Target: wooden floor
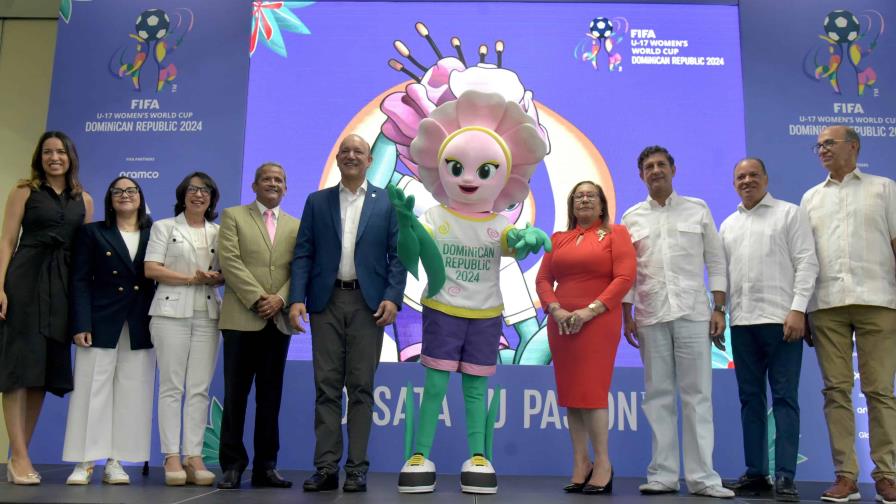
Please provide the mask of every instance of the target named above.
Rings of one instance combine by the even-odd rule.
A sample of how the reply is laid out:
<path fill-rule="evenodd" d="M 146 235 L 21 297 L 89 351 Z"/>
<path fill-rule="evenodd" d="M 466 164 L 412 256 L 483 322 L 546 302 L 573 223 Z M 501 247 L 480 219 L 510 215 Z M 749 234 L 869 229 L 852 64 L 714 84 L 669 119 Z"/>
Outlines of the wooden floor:
<path fill-rule="evenodd" d="M 101 483 L 102 467 L 97 467 L 92 484 L 85 486 L 66 486 L 65 481 L 72 467 L 68 465 L 38 466 L 44 480 L 40 486 L 28 487 L 0 483 L 0 502 L 43 503 L 69 504 L 73 503 L 190 504 L 233 503 L 376 503 L 413 503 L 417 504 L 494 503 L 532 504 L 539 503 L 582 503 L 586 498 L 605 503 L 625 504 L 637 502 L 687 504 L 707 504 L 713 501 L 706 498 L 690 495 L 683 490 L 679 495 L 641 496 L 636 487 L 644 481 L 639 478 L 618 478 L 614 483 L 614 494 L 609 496 L 590 496 L 564 493 L 561 489 L 566 483 L 566 478 L 509 476 L 499 477 L 499 492 L 495 495 L 470 495 L 459 492 L 459 475 L 439 475 L 437 491 L 430 494 L 399 494 L 396 489 L 397 474 L 371 473 L 368 480 L 368 492 L 352 494 L 339 491 L 316 493 L 303 492 L 301 486 L 302 480 L 310 475 L 306 472 L 282 471 L 283 476 L 294 481 L 293 489 L 254 489 L 249 484 L 249 472 L 244 474 L 243 488 L 239 490 L 218 490 L 213 487 L 164 487 L 162 468 L 151 468 L 149 476 L 142 476 L 138 467 L 125 467 L 133 482 L 127 486 L 110 486 Z M 816 501 L 829 483 L 797 482 L 803 501 Z M 740 497 L 724 501 L 730 503 L 763 503 L 774 502 L 771 494 L 754 497 Z M 874 502 L 875 494 L 872 484 L 861 484 L 862 502 Z M 5 466 L 1 466 L 1 474 L 5 476 Z"/>

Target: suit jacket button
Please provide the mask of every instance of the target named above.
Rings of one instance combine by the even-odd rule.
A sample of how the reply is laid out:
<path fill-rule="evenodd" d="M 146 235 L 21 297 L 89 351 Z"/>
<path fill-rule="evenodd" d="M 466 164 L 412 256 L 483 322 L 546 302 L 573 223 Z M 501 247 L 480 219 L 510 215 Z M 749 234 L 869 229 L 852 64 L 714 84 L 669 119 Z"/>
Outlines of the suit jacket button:
<path fill-rule="evenodd" d="M 213 249 L 210 249 L 210 253 L 213 253 L 211 254 L 215 253 L 215 249 L 211 248 Z"/>
<path fill-rule="evenodd" d="M 270 269 L 272 271 L 276 270 L 275 269 L 275 266 L 271 266 Z"/>
<path fill-rule="evenodd" d="M 207 299 L 209 299 L 210 301 L 211 297 L 210 295 L 209 295 L 207 295 Z"/>
<path fill-rule="evenodd" d="M 168 300 L 169 298 L 169 296 L 165 296 L 165 298 L 163 299 Z"/>
<path fill-rule="evenodd" d="M 110 251 L 106 251 L 105 255 L 108 256 L 112 256 L 112 252 Z"/>
<path fill-rule="evenodd" d="M 118 290 L 119 292 L 123 292 L 124 291 L 123 287 L 119 287 Z"/>
<path fill-rule="evenodd" d="M 139 286 L 138 285 L 134 285 L 133 288 L 134 291 L 138 291 L 139 290 Z"/>
<path fill-rule="evenodd" d="M 117 275 L 118 273 L 118 271 L 117 270 L 113 270 L 112 273 L 112 275 Z"/>

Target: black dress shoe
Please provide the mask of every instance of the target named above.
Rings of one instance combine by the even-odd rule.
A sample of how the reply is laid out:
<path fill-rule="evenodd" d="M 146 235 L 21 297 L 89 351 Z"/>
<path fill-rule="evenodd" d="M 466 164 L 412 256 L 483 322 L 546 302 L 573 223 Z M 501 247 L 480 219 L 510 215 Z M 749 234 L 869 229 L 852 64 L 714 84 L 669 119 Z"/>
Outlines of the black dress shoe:
<path fill-rule="evenodd" d="M 346 479 L 343 485 L 343 492 L 366 492 L 367 488 L 366 481 L 366 474 L 360 471 L 348 471 L 346 474 Z"/>
<path fill-rule="evenodd" d="M 252 486 L 261 487 L 286 488 L 292 488 L 292 482 L 284 479 L 275 468 L 264 470 L 264 473 L 253 470 L 251 481 Z"/>
<path fill-rule="evenodd" d="M 793 479 L 785 476 L 779 476 L 776 480 L 774 485 L 775 491 L 775 500 L 786 502 L 795 502 L 799 501 L 799 494 L 797 490 Z"/>
<path fill-rule="evenodd" d="M 581 492 L 584 494 L 592 495 L 599 494 L 608 494 L 612 493 L 614 474 L 612 467 L 611 469 L 611 475 L 609 480 L 606 484 L 602 486 L 598 486 L 589 484 L 584 485 Z"/>
<path fill-rule="evenodd" d="M 590 479 L 593 471 L 593 468 L 585 477 L 583 483 L 576 483 L 574 482 L 567 485 L 562 489 L 568 493 L 581 493 L 583 489 L 587 483 Z"/>
<path fill-rule="evenodd" d="M 242 471 L 237 469 L 229 469 L 224 471 L 222 476 L 217 484 L 217 488 L 222 489 L 239 489 L 241 484 Z"/>
<path fill-rule="evenodd" d="M 769 482 L 767 477 L 763 476 L 756 476 L 745 474 L 734 481 L 723 482 L 723 486 L 733 491 L 738 495 L 758 495 L 760 492 L 772 490 L 772 486 Z"/>
<path fill-rule="evenodd" d="M 320 469 L 303 482 L 303 491 L 313 492 L 335 490 L 338 488 L 338 473 L 324 469 Z"/>

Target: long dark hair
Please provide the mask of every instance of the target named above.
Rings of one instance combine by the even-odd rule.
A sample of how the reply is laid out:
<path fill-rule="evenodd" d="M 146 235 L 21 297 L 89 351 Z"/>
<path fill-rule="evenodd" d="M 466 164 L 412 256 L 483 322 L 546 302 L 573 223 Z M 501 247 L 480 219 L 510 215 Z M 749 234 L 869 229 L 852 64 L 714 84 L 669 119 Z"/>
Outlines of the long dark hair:
<path fill-rule="evenodd" d="M 205 173 L 196 171 L 186 176 L 176 188 L 176 203 L 174 207 L 175 216 L 183 213 L 186 207 L 185 200 L 187 190 L 190 184 L 191 179 L 195 177 L 200 179 L 210 190 L 209 199 L 210 197 L 210 203 L 204 214 L 206 221 L 213 221 L 218 215 L 215 208 L 220 196 L 217 185 L 211 177 Z"/>
<path fill-rule="evenodd" d="M 590 184 L 596 188 L 597 195 L 601 205 L 601 212 L 598 218 L 601 220 L 601 229 L 609 232 L 611 229 L 610 224 L 607 220 L 608 214 L 608 203 L 604 192 L 601 186 L 595 182 L 587 180 L 583 180 L 574 185 L 569 194 L 567 199 L 568 217 L 568 225 L 567 230 L 574 230 L 578 223 L 574 211 L 574 195 L 576 191 L 581 185 Z"/>
<path fill-rule="evenodd" d="M 57 138 L 62 142 L 69 160 L 69 167 L 65 175 L 66 186 L 72 196 L 79 196 L 83 191 L 83 187 L 79 180 L 79 157 L 74 143 L 69 136 L 60 131 L 46 131 L 40 136 L 33 154 L 31 164 L 31 174 L 29 179 L 20 181 L 19 187 L 29 186 L 33 189 L 39 189 L 42 184 L 46 183 L 47 177 L 42 161 L 42 152 L 45 141 L 51 138 Z"/>
<path fill-rule="evenodd" d="M 135 180 L 127 176 L 120 176 L 111 181 L 107 189 L 104 200 L 104 225 L 108 228 L 113 228 L 117 225 L 116 218 L 116 213 L 112 203 L 112 198 L 111 191 L 119 180 L 128 180 L 138 189 L 138 193 L 140 200 L 137 213 L 137 221 L 139 229 L 146 229 L 151 227 L 152 223 L 151 217 L 147 214 L 145 198 L 141 186 Z"/>

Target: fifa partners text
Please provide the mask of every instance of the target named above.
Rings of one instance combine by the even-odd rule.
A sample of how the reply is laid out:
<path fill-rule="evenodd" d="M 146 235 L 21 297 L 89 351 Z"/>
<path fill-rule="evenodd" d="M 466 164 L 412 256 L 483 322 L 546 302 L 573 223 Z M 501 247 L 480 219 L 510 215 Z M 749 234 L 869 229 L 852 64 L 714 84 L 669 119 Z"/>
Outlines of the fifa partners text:
<path fill-rule="evenodd" d="M 568 423 L 562 407 L 558 405 L 555 390 L 517 389 L 510 392 L 520 394 L 521 403 L 516 418 L 521 419 L 522 429 L 568 429 Z M 629 391 L 611 391 L 608 396 L 609 429 L 620 431 L 638 431 L 638 412 L 643 392 Z M 399 425 L 404 421 L 407 387 L 400 387 L 397 391 L 387 385 L 381 385 L 374 388 L 373 423 L 378 426 Z M 495 428 L 504 428 L 508 418 L 508 390 L 501 389 L 498 400 Z M 451 427 L 454 419 L 446 398 L 442 403 L 439 421 L 447 427 Z M 423 387 L 414 387 L 418 408 L 422 399 Z M 487 398 L 490 403 L 494 395 L 494 389 L 490 389 Z M 347 418 L 344 414 L 342 421 L 346 423 Z M 463 416 L 463 410 L 459 414 Z"/>

